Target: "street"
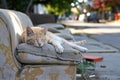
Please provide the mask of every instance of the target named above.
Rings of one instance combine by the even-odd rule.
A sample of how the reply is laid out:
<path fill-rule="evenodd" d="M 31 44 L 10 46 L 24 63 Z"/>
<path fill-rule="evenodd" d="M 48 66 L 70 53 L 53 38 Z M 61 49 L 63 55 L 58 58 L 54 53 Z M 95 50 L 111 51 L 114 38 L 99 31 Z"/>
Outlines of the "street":
<path fill-rule="evenodd" d="M 96 64 L 96 66 L 97 64 L 96 69 L 98 73 L 97 73 L 100 78 L 100 80 L 120 80 L 120 62 L 119 64 L 120 58 L 120 52 L 116 53 L 97 53 L 93 55 L 97 55 L 105 57 L 103 58 L 105 59 L 101 62 Z M 118 49 L 119 51 L 120 49 L 120 32 L 118 33 L 114 33 L 100 34 L 92 34 L 90 35 L 91 37 L 96 39 L 98 41 L 111 46 Z M 105 67 L 106 68 L 102 68 L 99 66 L 104 65 Z M 109 30 L 110 29 L 106 30 L 109 31 Z M 120 31 L 119 28 L 118 30 Z"/>
<path fill-rule="evenodd" d="M 100 50 L 101 52 L 92 52 L 87 54 L 101 56 L 104 58 L 102 62 L 100 62 L 96 63 L 96 67 L 95 69 L 97 78 L 95 79 L 98 80 L 120 80 L 120 62 L 119 64 L 120 58 L 120 27 L 116 27 L 118 28 L 111 26 L 113 27 L 110 27 L 106 25 L 107 27 L 108 28 L 104 28 L 104 26 L 95 26 L 95 28 L 91 28 L 91 24 L 89 28 L 89 25 L 86 26 L 88 27 L 83 28 L 84 27 L 83 25 L 81 29 L 80 27 L 78 28 L 77 26 L 77 29 L 69 27 L 69 31 L 70 29 L 72 33 L 75 34 L 80 35 L 79 38 L 77 35 L 76 39 L 81 40 L 81 35 L 82 35 L 87 36 L 88 40 L 86 41 L 88 42 L 92 39 L 96 41 L 97 42 L 92 42 L 94 43 L 98 42 L 102 44 L 103 47 L 104 45 L 104 44 L 112 47 L 118 50 L 117 52 L 107 52 L 103 51 L 102 53 L 102 49 Z M 82 39 L 87 39 L 83 37 Z M 91 47 L 94 48 L 95 50 L 95 47 Z M 86 46 L 87 48 L 87 43 Z"/>
<path fill-rule="evenodd" d="M 90 36 L 92 37 L 103 43 L 110 45 L 120 50 L 120 33 L 112 33 L 114 34 L 111 33 L 107 34 L 94 34 Z M 109 29 L 108 28 L 108 30 L 109 30 Z"/>

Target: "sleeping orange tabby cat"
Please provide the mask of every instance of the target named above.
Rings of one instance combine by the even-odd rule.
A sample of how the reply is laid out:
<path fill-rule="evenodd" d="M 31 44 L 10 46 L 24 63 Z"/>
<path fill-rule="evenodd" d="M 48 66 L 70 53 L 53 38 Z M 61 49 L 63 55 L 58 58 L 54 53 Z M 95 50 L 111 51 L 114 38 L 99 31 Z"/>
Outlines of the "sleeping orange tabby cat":
<path fill-rule="evenodd" d="M 56 52 L 61 53 L 63 53 L 64 49 L 62 45 L 62 44 L 66 44 L 72 47 L 73 48 L 74 48 L 82 52 L 84 52 L 88 49 L 87 48 L 80 46 L 73 42 L 70 42 L 58 36 L 57 36 L 54 34 L 48 31 L 47 32 L 47 28 L 35 27 L 27 27 L 24 31 L 21 36 L 21 42 L 25 42 L 25 43 L 34 45 L 35 46 L 42 47 L 45 43 L 49 43 L 53 45 L 55 48 Z"/>

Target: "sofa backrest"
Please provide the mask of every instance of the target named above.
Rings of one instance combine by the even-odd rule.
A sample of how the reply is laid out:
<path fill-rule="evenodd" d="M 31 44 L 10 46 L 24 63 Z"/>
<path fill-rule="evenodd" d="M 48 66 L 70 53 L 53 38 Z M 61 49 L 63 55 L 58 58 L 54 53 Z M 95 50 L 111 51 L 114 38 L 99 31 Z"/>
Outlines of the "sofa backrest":
<path fill-rule="evenodd" d="M 30 26 L 30 27 L 34 25 L 32 23 L 28 16 L 23 13 L 16 11 L 10 10 L 0 9 L 0 17 L 5 23 L 9 32 L 11 38 L 11 42 L 12 52 L 14 53 L 15 50 L 17 45 L 19 44 L 19 36 L 20 36 L 22 32 L 25 27 Z"/>
<path fill-rule="evenodd" d="M 50 14 L 38 14 L 28 13 L 30 14 L 26 14 L 29 16 L 33 23 L 34 26 L 35 24 L 35 26 L 40 24 L 49 23 L 56 23 L 56 17 L 54 15 Z"/>

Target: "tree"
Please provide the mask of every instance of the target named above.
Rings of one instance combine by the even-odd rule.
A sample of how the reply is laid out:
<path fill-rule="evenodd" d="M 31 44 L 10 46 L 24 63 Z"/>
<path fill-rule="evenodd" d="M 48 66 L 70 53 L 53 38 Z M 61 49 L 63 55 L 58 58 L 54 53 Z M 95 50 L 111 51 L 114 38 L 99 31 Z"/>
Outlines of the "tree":
<path fill-rule="evenodd" d="M 64 13 L 70 10 L 71 8 L 71 3 L 74 1 L 72 0 L 49 0 L 49 2 L 45 5 L 46 9 L 48 12 L 48 13 L 52 13 L 56 15 L 59 15 Z"/>
<path fill-rule="evenodd" d="M 29 3 L 30 0 L 1 0 L 1 2 L 2 8 L 9 9 L 16 10 L 20 11 L 25 12 Z"/>
<path fill-rule="evenodd" d="M 52 13 L 57 15 L 62 14 L 68 11 L 69 11 L 71 6 L 70 5 L 73 0 L 1 0 L 1 4 L 2 6 L 1 7 L 6 9 L 10 9 L 17 10 L 23 12 L 28 12 L 32 10 L 33 8 L 33 4 L 37 4 L 40 3 L 45 4 L 46 10 L 49 12 L 47 13 Z"/>
<path fill-rule="evenodd" d="M 6 0 L 1 0 L 2 6 L 3 7 L 6 9 L 8 8 Z"/>

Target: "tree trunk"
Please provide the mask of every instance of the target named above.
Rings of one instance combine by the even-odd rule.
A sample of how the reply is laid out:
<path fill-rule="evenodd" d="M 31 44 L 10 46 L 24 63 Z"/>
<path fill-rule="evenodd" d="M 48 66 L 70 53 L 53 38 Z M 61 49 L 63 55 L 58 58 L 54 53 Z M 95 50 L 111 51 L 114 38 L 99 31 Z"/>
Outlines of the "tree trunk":
<path fill-rule="evenodd" d="M 29 13 L 29 10 L 32 4 L 33 0 L 30 0 L 30 1 L 27 7 L 26 12 L 27 13 Z"/>
<path fill-rule="evenodd" d="M 4 9 L 8 9 L 7 2 L 6 0 L 1 0 L 2 6 Z"/>

